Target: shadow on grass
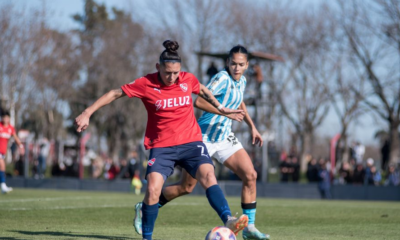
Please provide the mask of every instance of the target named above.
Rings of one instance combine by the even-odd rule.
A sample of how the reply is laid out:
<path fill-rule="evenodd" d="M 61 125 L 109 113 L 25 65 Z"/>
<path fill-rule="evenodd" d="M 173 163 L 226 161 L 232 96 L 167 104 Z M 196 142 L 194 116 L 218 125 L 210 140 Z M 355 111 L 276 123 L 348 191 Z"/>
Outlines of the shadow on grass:
<path fill-rule="evenodd" d="M 66 237 L 79 238 L 77 239 L 84 238 L 107 239 L 116 240 L 142 240 L 141 235 L 136 238 L 127 237 L 109 236 L 104 235 L 88 234 L 82 234 L 69 232 L 65 232 L 45 231 L 38 231 L 40 232 L 32 231 L 11 231 L 9 232 L 13 232 L 21 234 L 34 236 L 43 235 L 51 236 L 56 237 Z M 11 240 L 17 239 L 15 238 L 5 238 Z M 4 239 L 2 238 L 0 238 L 0 239 Z"/>
<path fill-rule="evenodd" d="M 0 240 L 23 240 L 19 238 L 9 237 L 0 237 Z"/>

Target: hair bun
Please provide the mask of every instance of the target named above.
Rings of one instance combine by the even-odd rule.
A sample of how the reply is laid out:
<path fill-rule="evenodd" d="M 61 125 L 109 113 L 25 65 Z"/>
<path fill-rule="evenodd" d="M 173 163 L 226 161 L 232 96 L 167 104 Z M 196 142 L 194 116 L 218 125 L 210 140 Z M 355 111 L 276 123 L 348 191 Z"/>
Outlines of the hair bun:
<path fill-rule="evenodd" d="M 169 52 L 173 52 L 175 53 L 179 49 L 179 45 L 178 42 L 169 40 L 167 40 L 163 42 L 163 46 L 167 49 L 165 50 Z"/>

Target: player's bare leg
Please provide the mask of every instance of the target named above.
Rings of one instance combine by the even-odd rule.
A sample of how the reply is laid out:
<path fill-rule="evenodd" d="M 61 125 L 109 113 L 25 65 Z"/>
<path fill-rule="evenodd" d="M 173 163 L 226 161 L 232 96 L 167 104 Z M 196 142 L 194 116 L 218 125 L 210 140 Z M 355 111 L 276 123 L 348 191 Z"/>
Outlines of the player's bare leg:
<path fill-rule="evenodd" d="M 243 230 L 243 238 L 245 239 L 264 240 L 269 239 L 269 235 L 262 233 L 256 229 L 254 223 L 255 223 L 256 201 L 256 186 L 257 174 L 250 158 L 246 151 L 244 149 L 240 149 L 227 159 L 223 164 L 230 169 L 239 176 L 243 183 L 242 188 L 241 199 L 243 211 L 245 214 L 249 216 L 249 226 Z"/>
<path fill-rule="evenodd" d="M 242 187 L 241 198 L 242 203 L 251 203 L 256 201 L 256 186 L 257 174 L 250 158 L 246 151 L 244 149 L 240 149 L 227 159 L 224 163 L 224 165 L 234 172 L 241 179 L 243 183 Z"/>
<path fill-rule="evenodd" d="M 197 180 L 195 179 L 182 168 L 182 172 L 180 181 L 172 185 L 168 186 L 163 189 L 159 199 L 158 198 L 159 207 L 161 207 L 170 201 L 178 197 L 183 195 L 190 194 L 193 190 L 196 184 L 197 184 Z M 138 234 L 142 234 L 142 212 L 141 214 L 142 208 L 142 203 L 140 202 L 135 205 L 135 216 L 133 221 L 133 225 L 135 230 Z"/>
<path fill-rule="evenodd" d="M 181 178 L 179 182 L 175 183 L 164 188 L 162 191 L 163 196 L 165 197 L 167 201 L 170 201 L 180 196 L 190 194 L 193 190 L 197 183 L 197 182 L 198 181 L 185 171 L 187 170 L 182 169 Z"/>

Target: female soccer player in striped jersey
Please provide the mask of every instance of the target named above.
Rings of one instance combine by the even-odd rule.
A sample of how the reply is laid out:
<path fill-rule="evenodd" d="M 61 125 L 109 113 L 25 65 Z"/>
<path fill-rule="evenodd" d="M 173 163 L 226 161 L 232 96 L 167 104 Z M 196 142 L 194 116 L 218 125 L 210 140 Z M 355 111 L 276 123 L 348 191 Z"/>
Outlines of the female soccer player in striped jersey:
<path fill-rule="evenodd" d="M 262 146 L 263 141 L 248 113 L 243 99 L 243 95 L 246 84 L 246 79 L 243 75 L 248 67 L 248 52 L 243 46 L 237 45 L 230 50 L 226 68 L 214 76 L 209 83 L 207 87 L 222 105 L 232 109 L 240 109 L 244 110 L 244 117 L 242 113 L 232 114 L 226 114 L 218 112 L 208 103 L 199 97 L 195 102 L 195 106 L 205 111 L 198 120 L 203 136 L 203 141 L 207 147 L 209 154 L 230 169 L 242 179 L 243 183 L 241 197 L 241 204 L 243 211 L 249 218 L 249 226 L 243 230 L 243 238 L 249 240 L 265 240 L 269 239 L 269 235 L 260 232 L 255 226 L 256 204 L 256 184 L 257 174 L 250 158 L 240 142 L 234 135 L 231 128 L 232 123 L 232 119 L 240 121 L 243 117 L 250 129 L 252 137 L 252 143 Z M 181 181 L 178 183 L 167 187 L 161 192 L 159 203 L 160 207 L 175 198 L 182 195 L 190 193 L 198 182 L 183 170 Z M 139 211 L 140 207 L 140 203 L 136 205 L 135 228 L 140 225 Z"/>
<path fill-rule="evenodd" d="M 144 240 L 152 240 L 154 226 L 158 213 L 158 201 L 166 178 L 172 174 L 175 165 L 181 166 L 193 179 L 197 179 L 205 190 L 210 204 L 227 227 L 236 233 L 247 226 L 248 217 L 244 214 L 238 218 L 232 217 L 228 204 L 216 180 L 213 164 L 205 146 L 202 141 L 201 131 L 196 121 L 193 108 L 191 94 L 197 94 L 208 102 L 220 112 L 224 114 L 243 112 L 240 110 L 233 110 L 223 107 L 205 86 L 201 85 L 193 74 L 181 71 L 181 59 L 177 51 L 179 47 L 177 42 L 167 40 L 163 44 L 166 49 L 161 54 L 156 67 L 158 71 L 140 78 L 128 84 L 123 85 L 120 89 L 112 90 L 104 95 L 75 119 L 78 133 L 87 128 L 90 116 L 101 107 L 108 104 L 117 99 L 124 96 L 140 98 L 146 107 L 148 118 L 144 143 L 146 149 L 151 149 L 146 173 L 147 185 L 146 193 L 143 202 L 142 210 L 143 216 L 141 229 Z"/>

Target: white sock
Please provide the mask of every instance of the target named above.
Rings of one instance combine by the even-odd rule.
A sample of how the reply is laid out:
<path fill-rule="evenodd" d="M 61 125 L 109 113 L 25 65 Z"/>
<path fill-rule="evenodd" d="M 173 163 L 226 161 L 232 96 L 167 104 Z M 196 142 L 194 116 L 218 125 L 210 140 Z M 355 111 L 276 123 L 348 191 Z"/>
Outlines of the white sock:
<path fill-rule="evenodd" d="M 251 230 L 249 231 L 254 230 L 256 229 L 255 224 L 248 224 L 247 229 L 247 230 Z"/>

